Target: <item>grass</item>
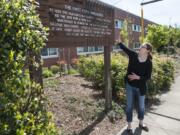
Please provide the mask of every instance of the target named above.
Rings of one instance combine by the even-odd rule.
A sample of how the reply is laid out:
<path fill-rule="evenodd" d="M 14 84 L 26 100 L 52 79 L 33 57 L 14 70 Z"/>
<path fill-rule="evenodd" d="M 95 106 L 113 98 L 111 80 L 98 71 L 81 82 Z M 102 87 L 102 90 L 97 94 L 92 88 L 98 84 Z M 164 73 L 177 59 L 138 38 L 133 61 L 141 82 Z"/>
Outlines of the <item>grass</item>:
<path fill-rule="evenodd" d="M 70 69 L 69 74 L 74 75 L 75 74 L 79 74 L 79 72 L 78 71 L 74 69 Z"/>

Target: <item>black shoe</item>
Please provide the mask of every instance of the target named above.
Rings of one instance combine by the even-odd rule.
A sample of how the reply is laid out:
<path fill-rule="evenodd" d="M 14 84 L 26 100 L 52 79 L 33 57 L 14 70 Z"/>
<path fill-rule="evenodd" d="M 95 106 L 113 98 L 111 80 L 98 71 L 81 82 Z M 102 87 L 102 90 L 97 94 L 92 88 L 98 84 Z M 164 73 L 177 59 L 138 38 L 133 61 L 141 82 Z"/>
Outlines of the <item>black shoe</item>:
<path fill-rule="evenodd" d="M 127 131 L 126 129 L 128 135 L 133 135 L 133 133 L 132 129 L 128 129 L 127 127 Z"/>
<path fill-rule="evenodd" d="M 145 125 L 143 125 L 139 124 L 139 128 L 147 132 L 149 131 L 149 128 Z"/>

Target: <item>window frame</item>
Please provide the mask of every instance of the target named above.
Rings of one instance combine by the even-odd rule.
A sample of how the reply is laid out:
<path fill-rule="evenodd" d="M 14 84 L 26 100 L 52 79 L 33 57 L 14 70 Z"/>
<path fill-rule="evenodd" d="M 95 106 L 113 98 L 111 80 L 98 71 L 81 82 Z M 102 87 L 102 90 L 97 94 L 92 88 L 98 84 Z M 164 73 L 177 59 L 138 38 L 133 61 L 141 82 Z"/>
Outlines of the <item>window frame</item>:
<path fill-rule="evenodd" d="M 58 48 L 45 48 L 43 49 L 47 49 L 47 56 L 43 56 L 42 53 L 41 51 L 41 57 L 42 59 L 55 58 L 59 57 L 59 53 Z M 50 49 L 55 49 L 56 51 L 55 50 L 56 54 L 54 55 L 50 55 Z"/>
<path fill-rule="evenodd" d="M 134 42 L 133 45 L 133 49 L 136 50 L 140 48 L 141 44 L 140 42 Z M 137 44 L 139 44 L 139 47 L 136 47 Z"/>
<path fill-rule="evenodd" d="M 96 47 L 98 47 L 98 51 L 95 51 L 95 47 L 96 46 L 89 46 L 87 47 L 86 48 L 86 49 L 84 48 L 86 47 L 81 47 L 77 47 L 76 51 L 77 51 L 77 55 L 83 55 L 92 54 L 96 54 L 104 52 L 103 46 L 97 46 Z M 77 50 L 88 50 L 86 51 L 79 51 Z"/>
<path fill-rule="evenodd" d="M 120 29 L 122 29 L 123 25 L 123 21 L 119 19 L 115 19 L 115 28 Z M 117 21 L 117 26 L 116 24 Z"/>
<path fill-rule="evenodd" d="M 141 32 L 141 25 L 136 24 L 132 24 L 132 31 L 139 32 Z"/>

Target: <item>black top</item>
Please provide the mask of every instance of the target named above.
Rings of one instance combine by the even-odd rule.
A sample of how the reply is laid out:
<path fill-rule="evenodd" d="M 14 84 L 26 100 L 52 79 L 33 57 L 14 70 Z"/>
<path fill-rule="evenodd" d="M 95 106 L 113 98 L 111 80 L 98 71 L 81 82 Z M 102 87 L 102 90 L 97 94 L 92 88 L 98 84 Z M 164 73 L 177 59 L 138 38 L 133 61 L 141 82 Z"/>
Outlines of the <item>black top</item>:
<path fill-rule="evenodd" d="M 129 62 L 127 72 L 125 79 L 125 81 L 129 83 L 129 85 L 134 86 L 132 87 L 136 87 L 140 89 L 140 93 L 141 95 L 145 95 L 146 93 L 147 88 L 146 84 L 147 80 L 151 78 L 152 68 L 152 62 L 150 58 L 149 58 L 144 62 L 140 62 L 138 59 L 138 53 L 137 53 L 134 51 L 126 47 L 124 44 L 120 43 L 119 44 L 120 48 L 129 56 Z M 138 75 L 139 77 L 140 75 L 140 80 L 134 80 L 130 81 L 127 76 L 133 73 L 134 73 Z"/>

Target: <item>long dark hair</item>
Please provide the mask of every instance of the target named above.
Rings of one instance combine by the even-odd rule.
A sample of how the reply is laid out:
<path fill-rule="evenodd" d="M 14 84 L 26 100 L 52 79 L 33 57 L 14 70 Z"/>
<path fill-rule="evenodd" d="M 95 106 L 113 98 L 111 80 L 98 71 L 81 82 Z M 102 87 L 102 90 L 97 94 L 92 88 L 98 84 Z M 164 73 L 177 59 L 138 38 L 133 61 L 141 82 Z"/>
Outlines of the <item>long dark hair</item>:
<path fill-rule="evenodd" d="M 152 54 L 153 47 L 152 46 L 150 43 L 146 43 L 142 44 L 145 45 L 147 50 L 149 51 L 148 56 L 148 57 L 151 61 L 153 59 Z"/>

